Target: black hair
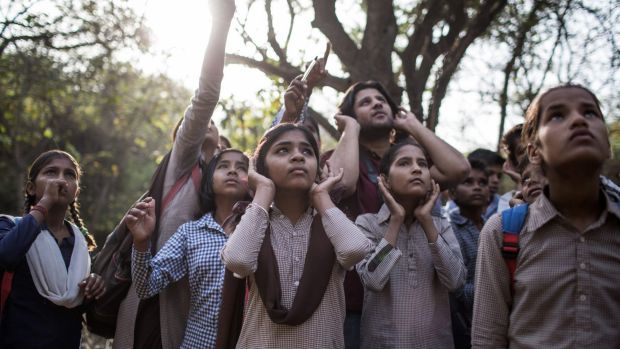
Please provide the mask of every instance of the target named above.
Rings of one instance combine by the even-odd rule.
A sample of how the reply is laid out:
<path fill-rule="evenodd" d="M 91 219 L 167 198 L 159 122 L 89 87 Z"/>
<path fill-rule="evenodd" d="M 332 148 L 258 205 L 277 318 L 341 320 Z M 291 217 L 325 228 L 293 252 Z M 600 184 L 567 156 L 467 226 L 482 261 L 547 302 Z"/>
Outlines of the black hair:
<path fill-rule="evenodd" d="M 203 174 L 202 174 L 199 197 L 201 210 L 201 216 L 209 212 L 213 212 L 217 209 L 215 199 L 215 195 L 213 183 L 213 176 L 218 163 L 224 154 L 233 152 L 241 154 L 249 167 L 249 159 L 242 151 L 232 148 L 228 148 L 217 153 L 203 168 Z M 250 199 L 249 196 L 245 199 Z"/>
<path fill-rule="evenodd" d="M 502 158 L 498 153 L 487 149 L 479 148 L 470 153 L 467 158 L 468 160 L 475 159 L 481 161 L 486 164 L 487 167 L 497 165 L 502 166 L 506 159 Z"/>
<path fill-rule="evenodd" d="M 409 145 L 417 147 L 421 149 L 428 163 L 428 168 L 432 167 L 432 160 L 425 149 L 421 145 L 411 138 L 406 138 L 395 144 L 391 146 L 387 153 L 382 157 L 379 167 L 379 173 L 388 176 L 390 167 L 395 159 L 397 152 L 402 148 Z"/>
<path fill-rule="evenodd" d="M 519 159 L 518 164 L 516 169 L 519 174 L 523 175 L 523 174 L 530 163 L 529 158 L 527 155 L 528 154 L 523 154 Z"/>
<path fill-rule="evenodd" d="M 516 168 L 518 165 L 519 158 L 525 151 L 525 147 L 521 141 L 521 137 L 523 128 L 523 123 L 516 125 L 506 132 L 503 136 L 501 140 L 501 148 L 507 153 L 509 163 Z"/>
<path fill-rule="evenodd" d="M 78 182 L 82 174 L 81 168 L 73 156 L 66 152 L 59 150 L 49 150 L 39 155 L 30 166 L 28 172 L 27 182 L 35 183 L 36 178 L 44 167 L 52 161 L 58 159 L 65 159 L 71 162 L 76 172 Z M 78 199 L 76 198 L 69 206 L 72 222 L 78 227 L 85 238 L 89 251 L 93 250 L 97 247 L 95 239 L 87 230 L 80 216 Z M 23 210 L 25 214 L 29 213 L 31 209 L 36 203 L 36 197 L 25 192 L 25 197 Z"/>
<path fill-rule="evenodd" d="M 356 95 L 361 91 L 367 89 L 376 89 L 383 95 L 390 107 L 393 115 L 396 115 L 398 111 L 398 106 L 391 97 L 383 85 L 377 81 L 373 80 L 369 80 L 364 82 L 358 82 L 349 87 L 344 96 L 342 100 L 338 106 L 339 111 L 341 114 L 350 116 L 357 119 L 354 108 Z"/>
<path fill-rule="evenodd" d="M 483 162 L 479 160 L 475 159 L 470 159 L 468 160 L 472 171 L 475 170 L 476 170 L 483 172 L 488 178 L 488 174 L 487 165 Z"/>
<path fill-rule="evenodd" d="M 222 150 L 232 148 L 232 145 L 229 139 L 223 135 L 220 134 L 219 136 L 219 140 L 220 150 Z"/>
<path fill-rule="evenodd" d="M 283 123 L 277 125 L 266 131 L 265 133 L 259 142 L 253 156 L 255 165 L 256 172 L 264 176 L 269 177 L 269 174 L 265 159 L 267 153 L 271 147 L 279 137 L 290 131 L 298 130 L 302 132 L 313 149 L 314 155 L 317 161 L 317 180 L 319 173 L 319 151 L 317 142 L 313 135 L 306 127 L 299 124 L 287 123 Z"/>

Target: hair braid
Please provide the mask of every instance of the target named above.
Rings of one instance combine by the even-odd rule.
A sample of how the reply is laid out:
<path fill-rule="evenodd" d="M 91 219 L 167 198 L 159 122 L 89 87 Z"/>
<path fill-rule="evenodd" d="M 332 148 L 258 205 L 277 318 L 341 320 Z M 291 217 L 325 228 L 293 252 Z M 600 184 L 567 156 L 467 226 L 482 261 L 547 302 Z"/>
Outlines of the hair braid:
<path fill-rule="evenodd" d="M 28 193 L 25 193 L 24 200 L 24 204 L 23 208 L 24 214 L 28 214 L 30 211 L 32 206 L 35 205 L 35 197 L 27 194 Z"/>
<path fill-rule="evenodd" d="M 87 242 L 89 252 L 92 251 L 97 247 L 96 242 L 93 236 L 89 233 L 84 224 L 80 216 L 79 211 L 79 205 L 75 199 L 69 206 L 73 223 L 78 227 L 84 236 Z"/>

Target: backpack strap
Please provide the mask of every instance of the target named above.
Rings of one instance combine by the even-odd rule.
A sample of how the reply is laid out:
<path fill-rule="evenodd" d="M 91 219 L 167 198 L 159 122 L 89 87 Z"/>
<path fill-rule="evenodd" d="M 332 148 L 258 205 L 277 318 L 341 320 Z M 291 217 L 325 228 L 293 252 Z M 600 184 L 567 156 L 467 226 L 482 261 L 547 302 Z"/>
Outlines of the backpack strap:
<path fill-rule="evenodd" d="M 502 211 L 502 232 L 503 236 L 502 247 L 502 254 L 509 272 L 511 294 L 514 294 L 515 273 L 518 253 L 519 253 L 519 235 L 524 225 L 528 210 L 528 205 L 524 204 Z"/>
<path fill-rule="evenodd" d="M 182 187 L 190 178 L 194 184 L 194 185 L 198 192 L 200 188 L 201 174 L 200 167 L 197 162 L 193 167 L 191 173 L 184 175 L 178 179 L 173 186 L 166 195 L 163 200 L 161 212 L 162 210 L 162 213 L 171 202 Z"/>
<path fill-rule="evenodd" d="M 2 274 L 2 281 L 0 291 L 0 317 L 4 313 L 4 309 L 10 293 L 12 288 L 12 283 L 14 272 L 8 271 L 5 270 Z M 12 217 L 13 221 L 17 225 L 21 219 L 21 217 Z"/>

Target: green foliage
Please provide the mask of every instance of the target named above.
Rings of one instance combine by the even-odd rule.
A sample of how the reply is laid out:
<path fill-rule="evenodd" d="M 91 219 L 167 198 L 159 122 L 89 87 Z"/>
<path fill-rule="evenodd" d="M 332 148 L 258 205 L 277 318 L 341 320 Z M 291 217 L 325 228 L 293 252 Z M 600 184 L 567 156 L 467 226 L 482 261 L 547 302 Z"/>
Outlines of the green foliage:
<path fill-rule="evenodd" d="M 220 124 L 220 132 L 228 138 L 231 142 L 232 146 L 250 154 L 255 148 L 259 140 L 271 124 L 281 106 L 281 101 L 280 90 L 275 84 L 270 88 L 261 90 L 257 93 L 258 107 L 250 104 L 246 101 L 240 101 L 229 98 L 221 100 L 219 104 L 223 110 L 225 115 Z"/>
<path fill-rule="evenodd" d="M 0 90 L 5 91 L 0 97 L 0 170 L 4 174 L 0 179 L 0 211 L 16 214 L 21 210 L 23 201 L 22 188 L 28 165 L 39 153 L 52 148 L 64 149 L 75 155 L 85 172 L 81 180 L 82 191 L 80 196 L 83 218 L 100 243 L 120 219 L 126 208 L 146 190 L 156 164 L 170 146 L 171 132 L 190 97 L 190 92 L 164 76 L 146 76 L 126 63 L 106 63 L 101 68 L 88 73 L 71 72 L 68 66 L 36 51 L 32 51 L 26 56 L 6 53 L 0 60 Z"/>

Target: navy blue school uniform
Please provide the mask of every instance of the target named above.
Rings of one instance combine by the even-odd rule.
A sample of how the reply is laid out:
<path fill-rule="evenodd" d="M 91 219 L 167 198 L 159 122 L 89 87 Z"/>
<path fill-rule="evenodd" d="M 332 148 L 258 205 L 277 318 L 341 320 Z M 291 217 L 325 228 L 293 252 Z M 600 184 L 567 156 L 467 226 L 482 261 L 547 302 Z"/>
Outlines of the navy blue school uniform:
<path fill-rule="evenodd" d="M 27 263 L 25 253 L 44 227 L 39 225 L 32 215 L 28 214 L 22 218 L 18 228 L 12 220 L 6 217 L 0 217 L 0 268 L 14 271 L 13 284 L 0 324 L 0 348 L 6 349 L 17 348 L 22 349 L 39 348 L 64 349 L 79 348 L 81 340 L 81 326 L 83 307 L 79 306 L 71 309 L 54 304 L 39 294 L 34 284 L 29 267 Z M 59 250 L 68 269 L 75 239 L 73 235 L 60 242 Z M 10 234 L 15 229 L 16 233 Z M 72 229 L 68 230 L 73 234 Z"/>

